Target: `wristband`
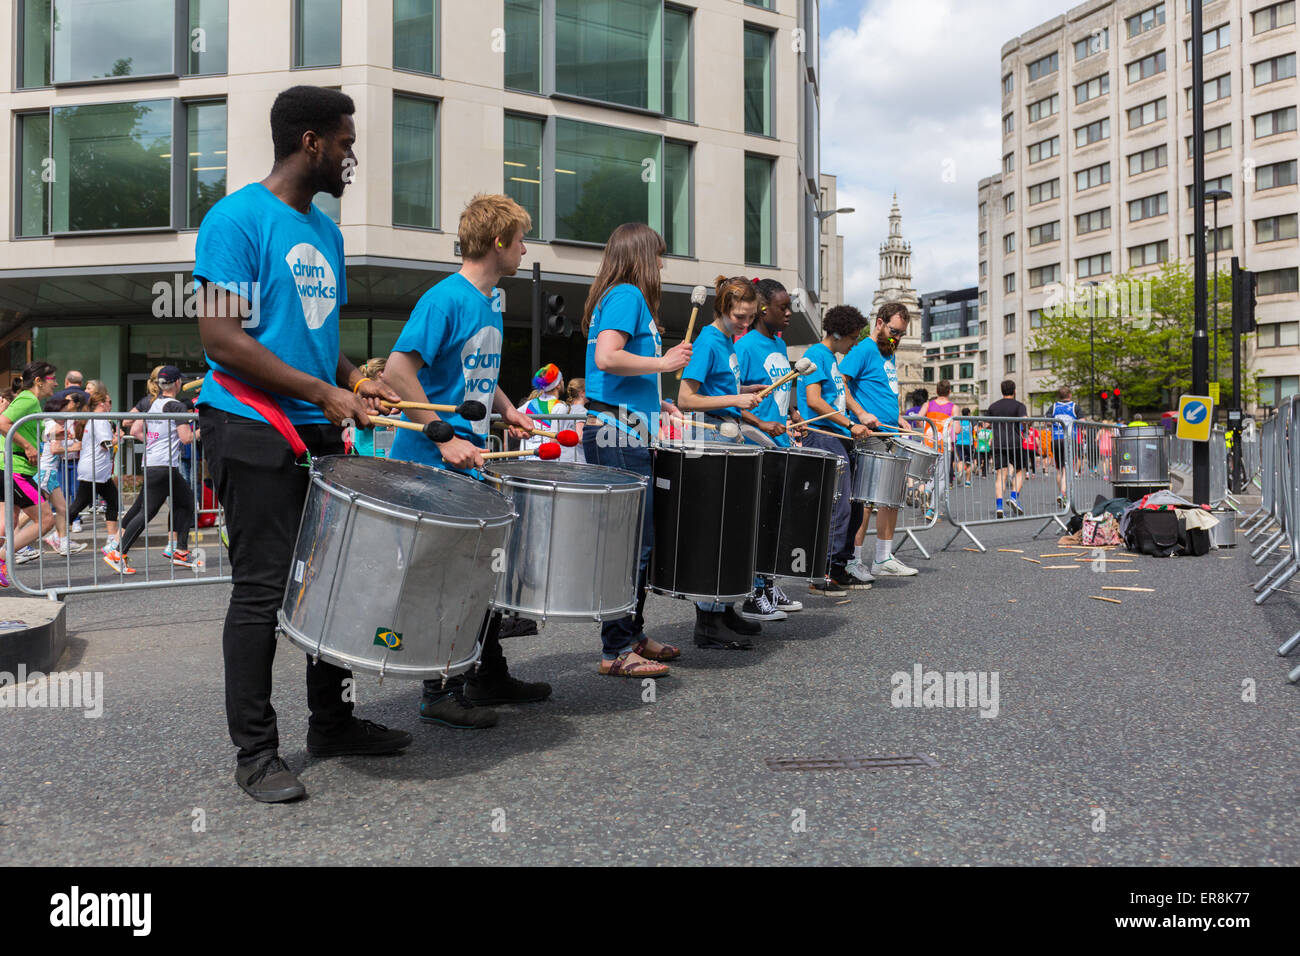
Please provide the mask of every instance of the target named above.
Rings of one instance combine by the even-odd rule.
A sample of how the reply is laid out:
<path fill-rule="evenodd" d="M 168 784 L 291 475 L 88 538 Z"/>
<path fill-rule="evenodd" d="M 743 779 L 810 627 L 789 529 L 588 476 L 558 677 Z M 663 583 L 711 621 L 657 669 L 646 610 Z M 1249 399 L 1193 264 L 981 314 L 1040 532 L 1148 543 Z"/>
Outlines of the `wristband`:
<path fill-rule="evenodd" d="M 371 381 L 368 377 L 363 376 L 355 383 L 352 389 L 353 393 L 357 394 L 359 388 L 364 382 Z"/>

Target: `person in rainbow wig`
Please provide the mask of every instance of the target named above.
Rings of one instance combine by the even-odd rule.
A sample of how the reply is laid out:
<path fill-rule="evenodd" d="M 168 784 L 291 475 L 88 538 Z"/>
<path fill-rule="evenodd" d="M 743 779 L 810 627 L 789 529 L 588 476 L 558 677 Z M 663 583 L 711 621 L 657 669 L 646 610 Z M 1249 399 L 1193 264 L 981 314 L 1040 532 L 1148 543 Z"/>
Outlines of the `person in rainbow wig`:
<path fill-rule="evenodd" d="M 520 411 L 536 420 L 536 427 L 545 431 L 556 431 L 572 427 L 568 421 L 551 421 L 546 416 L 569 414 L 569 406 L 561 399 L 564 383 L 561 371 L 555 363 L 549 363 L 536 371 L 532 381 L 533 390 L 526 401 L 519 407 Z M 550 439 L 536 435 L 521 442 L 520 449 L 534 449 Z M 577 448 L 564 446 L 559 460 L 577 461 Z"/>

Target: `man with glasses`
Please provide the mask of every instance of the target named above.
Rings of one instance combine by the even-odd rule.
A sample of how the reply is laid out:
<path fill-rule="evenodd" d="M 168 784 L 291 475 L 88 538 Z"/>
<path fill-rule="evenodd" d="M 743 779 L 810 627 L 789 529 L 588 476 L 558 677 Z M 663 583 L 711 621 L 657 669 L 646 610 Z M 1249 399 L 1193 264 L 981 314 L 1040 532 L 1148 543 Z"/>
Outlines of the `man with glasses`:
<path fill-rule="evenodd" d="M 912 431 L 911 427 L 899 417 L 899 389 L 895 353 L 909 327 L 910 315 L 904 304 L 895 302 L 882 305 L 876 315 L 871 333 L 849 351 L 839 366 L 845 381 L 849 408 L 860 422 L 878 421 L 880 425 Z M 875 508 L 877 516 L 877 532 L 874 558 L 869 571 L 871 578 L 916 576 L 917 571 L 898 560 L 892 553 L 898 510 L 895 506 Z M 883 437 L 873 435 L 865 440 L 863 447 L 870 451 L 887 452 Z M 864 535 L 870 520 L 869 513 L 864 518 L 860 534 Z"/>

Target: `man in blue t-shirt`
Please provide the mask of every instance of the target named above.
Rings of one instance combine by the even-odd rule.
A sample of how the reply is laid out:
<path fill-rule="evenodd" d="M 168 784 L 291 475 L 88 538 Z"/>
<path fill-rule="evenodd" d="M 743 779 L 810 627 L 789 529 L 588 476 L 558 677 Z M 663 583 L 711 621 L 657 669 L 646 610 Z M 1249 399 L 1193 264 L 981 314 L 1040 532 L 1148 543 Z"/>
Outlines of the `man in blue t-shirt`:
<path fill-rule="evenodd" d="M 531 216 L 508 196 L 480 194 L 472 199 L 460 216 L 458 234 L 464 260 L 460 271 L 440 281 L 420 298 L 385 365 L 383 379 L 406 401 L 457 406 L 475 399 L 502 416 L 514 438 L 529 437 L 533 421 L 517 409 L 498 384 L 502 339 L 501 298 L 496 286 L 502 277 L 514 275 L 526 250 L 523 237 L 531 227 Z M 551 685 L 543 682 L 527 683 L 510 676 L 500 645 L 502 614 L 494 611 L 490 618 L 479 663 L 472 674 L 424 682 L 419 719 L 459 729 L 477 729 L 496 725 L 497 716 L 490 705 L 543 701 L 550 695 Z M 468 472 L 482 467 L 489 420 L 469 421 L 456 414 L 409 409 L 403 417 L 422 425 L 441 419 L 452 426 L 455 436 L 439 444 L 415 430 L 401 429 L 395 439 L 389 457 Z"/>
<path fill-rule="evenodd" d="M 1072 390 L 1067 386 L 1063 386 L 1058 389 L 1056 399 L 1048 415 L 1055 420 L 1052 426 L 1052 451 L 1058 479 L 1058 505 L 1064 507 L 1067 497 L 1067 450 L 1073 440 L 1075 430 L 1074 423 L 1079 417 L 1075 403 L 1072 399 Z M 1082 463 L 1080 459 L 1076 464 L 1076 472 Z"/>
<path fill-rule="evenodd" d="M 285 433 L 269 423 L 277 406 L 312 455 L 342 454 L 342 424 L 349 419 L 364 427 L 383 401 L 398 400 L 390 388 L 366 380 L 340 350 L 339 311 L 346 298 L 343 243 L 339 228 L 311 202 L 321 190 L 340 198 L 356 167 L 354 102 L 341 91 L 298 85 L 278 95 L 270 111 L 275 164 L 267 177 L 220 200 L 204 217 L 197 239 L 194 279 L 199 283 L 199 332 L 211 370 L 198 403 L 200 430 L 218 498 L 225 511 L 233 584 L 223 635 L 226 711 L 232 740 L 238 748 L 237 785 L 260 802 L 280 802 L 302 798 L 306 790 L 279 755 L 276 716 L 270 702 L 277 612 L 283 598 L 310 476 L 296 461 Z M 352 716 L 351 671 L 308 657 L 308 753 L 315 757 L 394 753 L 411 744 L 410 734 Z M 253 405 L 235 396 L 239 390 Z"/>

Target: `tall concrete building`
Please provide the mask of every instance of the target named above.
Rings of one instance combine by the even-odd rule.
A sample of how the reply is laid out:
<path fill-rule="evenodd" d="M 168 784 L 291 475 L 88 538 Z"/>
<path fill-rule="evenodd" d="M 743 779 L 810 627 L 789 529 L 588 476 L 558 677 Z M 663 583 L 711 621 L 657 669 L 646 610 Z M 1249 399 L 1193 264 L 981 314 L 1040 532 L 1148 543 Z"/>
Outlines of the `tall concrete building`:
<path fill-rule="evenodd" d="M 924 383 L 924 366 L 923 351 L 920 342 L 920 301 L 912 284 L 910 243 L 903 237 L 901 213 L 895 193 L 892 201 L 887 238 L 879 247 L 879 285 L 873 297 L 869 319 L 873 317 L 882 305 L 889 302 L 898 302 L 906 306 L 911 316 L 910 335 L 900 344 L 896 353 L 896 366 L 900 393 L 904 397 Z"/>
<path fill-rule="evenodd" d="M 105 379 L 118 402 L 136 397 L 150 368 L 167 361 L 195 373 L 204 367 L 193 307 L 185 307 L 198 225 L 218 198 L 266 175 L 273 163 L 268 117 L 276 93 L 298 83 L 340 88 L 356 101 L 359 167 L 341 202 L 321 194 L 317 205 L 340 224 L 345 244 L 348 299 L 341 313 L 344 350 L 355 360 L 388 353 L 418 296 L 460 266 L 455 248 L 458 214 L 475 192 L 504 190 L 530 210 L 534 223 L 524 267 L 540 262 L 547 293 L 562 293 L 575 326 L 609 231 L 626 220 L 650 223 L 667 241 L 662 316 L 669 345 L 685 331 L 691 287 L 724 275 L 770 275 L 808 292 L 806 314 L 795 315 L 789 340 L 808 343 L 821 335 L 818 11 L 817 0 L 700 0 L 682 5 L 656 0 L 290 0 L 2 0 L 0 23 L 0 176 L 0 368 L 13 369 L 35 356 Z M 531 374 L 531 285 L 522 274 L 506 281 L 503 386 L 519 395 Z M 542 357 L 580 376 L 586 345 L 579 334 L 542 340 Z"/>
<path fill-rule="evenodd" d="M 946 379 L 952 387 L 951 400 L 961 406 L 976 407 L 980 402 L 977 374 L 977 357 L 979 350 L 979 323 L 978 288 L 972 287 L 958 290 L 945 290 L 921 295 L 920 339 L 924 354 L 923 385 L 932 396 L 936 394 L 935 384 Z"/>
<path fill-rule="evenodd" d="M 1091 0 L 1009 41 L 1002 49 L 1002 170 L 979 183 L 980 391 L 987 396 L 1005 376 L 1014 378 L 1033 411 L 1045 402 L 1051 371 L 1033 343 L 1033 332 L 1054 285 L 1104 280 L 1122 273 L 1157 271 L 1166 260 L 1193 261 L 1192 150 L 1190 0 Z M 1246 368 L 1260 376 L 1260 405 L 1273 405 L 1300 389 L 1300 319 L 1297 158 L 1296 0 L 1215 0 L 1203 3 L 1206 154 L 1206 190 L 1225 189 L 1232 197 L 1218 202 L 1219 232 L 1210 236 L 1210 251 L 1217 241 L 1221 269 L 1234 254 L 1258 274 L 1258 335 L 1247 336 Z M 1072 383 L 1084 398 L 1088 383 Z"/>

